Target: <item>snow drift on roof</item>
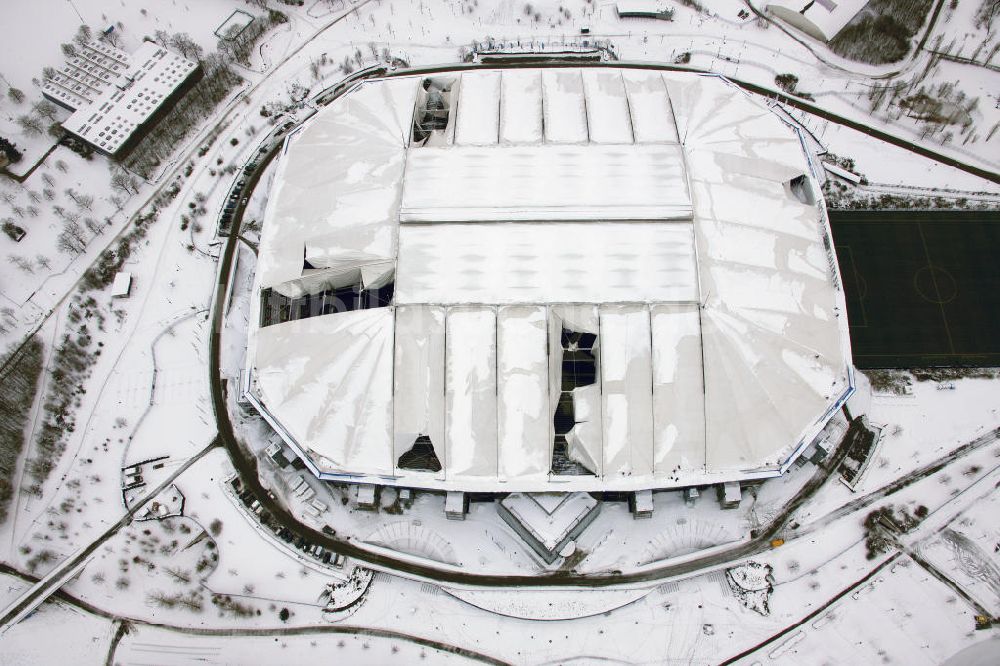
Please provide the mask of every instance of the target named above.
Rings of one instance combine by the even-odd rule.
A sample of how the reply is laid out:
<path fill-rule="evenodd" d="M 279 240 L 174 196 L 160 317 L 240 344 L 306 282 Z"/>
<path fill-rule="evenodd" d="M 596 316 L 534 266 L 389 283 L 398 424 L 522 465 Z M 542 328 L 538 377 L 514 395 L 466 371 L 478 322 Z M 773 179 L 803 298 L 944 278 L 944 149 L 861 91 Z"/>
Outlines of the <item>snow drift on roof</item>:
<path fill-rule="evenodd" d="M 643 222 L 593 223 L 508 223 L 401 225 L 399 232 L 400 246 L 396 282 L 396 303 L 482 303 L 489 304 L 515 303 L 697 301 L 698 297 L 692 226 L 688 223 L 667 224 Z"/>
<path fill-rule="evenodd" d="M 555 149 L 545 144 L 533 146 L 460 146 L 413 149 L 408 157 L 399 220 L 403 222 L 554 220 L 686 219 L 692 214 L 680 147 L 675 145 L 571 145 Z"/>

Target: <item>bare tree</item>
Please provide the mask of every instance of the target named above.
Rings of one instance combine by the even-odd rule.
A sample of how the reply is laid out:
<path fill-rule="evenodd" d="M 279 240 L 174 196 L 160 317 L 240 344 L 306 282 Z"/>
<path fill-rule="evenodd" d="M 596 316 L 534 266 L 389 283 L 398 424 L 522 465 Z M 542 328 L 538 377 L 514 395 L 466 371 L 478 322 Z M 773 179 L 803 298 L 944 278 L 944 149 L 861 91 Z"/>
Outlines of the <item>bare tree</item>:
<path fill-rule="evenodd" d="M 61 44 L 61 50 L 63 54 L 66 58 L 74 58 L 77 54 L 77 48 L 74 44 L 70 43 Z"/>
<path fill-rule="evenodd" d="M 84 248 L 79 246 L 79 244 L 75 242 L 76 241 L 62 232 L 57 238 L 56 246 L 59 251 L 69 254 L 76 255 L 80 254 Z"/>
<path fill-rule="evenodd" d="M 57 239 L 57 247 L 60 251 L 72 254 L 80 254 L 86 249 L 86 243 L 82 227 L 76 221 L 67 221 L 64 225 L 63 230 L 59 235 Z"/>
<path fill-rule="evenodd" d="M 44 99 L 32 104 L 32 111 L 37 115 L 44 119 L 52 121 L 56 117 L 58 110 L 56 106 L 47 100 Z"/>
<path fill-rule="evenodd" d="M 187 33 L 177 33 L 169 39 L 169 46 L 173 48 L 186 58 L 200 61 L 203 53 L 202 47 L 195 42 Z"/>
<path fill-rule="evenodd" d="M 24 92 L 19 89 L 12 86 L 8 88 L 7 94 L 9 99 L 14 102 L 18 104 L 22 103 L 25 98 Z"/>
<path fill-rule="evenodd" d="M 22 271 L 30 274 L 34 273 L 34 269 L 32 263 L 23 257 L 15 255 L 8 255 L 8 261 Z"/>
<path fill-rule="evenodd" d="M 37 254 L 35 259 L 35 263 L 42 269 L 47 270 L 51 268 L 51 263 L 48 257 L 41 254 Z"/>
<path fill-rule="evenodd" d="M 85 24 L 80 25 L 76 34 L 73 39 L 74 43 L 82 48 L 93 39 L 93 36 L 91 28 Z"/>
<path fill-rule="evenodd" d="M 29 135 L 39 135 L 43 133 L 45 129 L 43 125 L 39 119 L 33 116 L 27 115 L 22 115 L 18 117 L 16 121 L 25 133 Z"/>
<path fill-rule="evenodd" d="M 95 219 L 91 217 L 85 217 L 84 220 L 84 224 L 89 231 L 94 235 L 98 235 L 102 233 L 103 229 L 99 222 Z"/>
<path fill-rule="evenodd" d="M 129 194 L 134 194 L 138 192 L 139 184 L 135 177 L 122 170 L 116 170 L 111 177 L 111 185 L 119 189 L 123 190 Z"/>

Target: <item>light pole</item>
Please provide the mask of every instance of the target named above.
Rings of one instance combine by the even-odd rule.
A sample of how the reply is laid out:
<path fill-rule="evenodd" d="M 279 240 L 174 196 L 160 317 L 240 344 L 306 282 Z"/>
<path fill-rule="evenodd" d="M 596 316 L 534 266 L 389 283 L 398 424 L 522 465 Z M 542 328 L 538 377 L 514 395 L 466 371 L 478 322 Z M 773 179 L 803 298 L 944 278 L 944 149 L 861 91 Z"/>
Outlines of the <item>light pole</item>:
<path fill-rule="evenodd" d="M 67 1 L 73 9 L 79 18 L 79 19 L 82 25 L 86 22 L 85 21 L 78 9 L 73 2 L 73 0 L 67 0 Z"/>

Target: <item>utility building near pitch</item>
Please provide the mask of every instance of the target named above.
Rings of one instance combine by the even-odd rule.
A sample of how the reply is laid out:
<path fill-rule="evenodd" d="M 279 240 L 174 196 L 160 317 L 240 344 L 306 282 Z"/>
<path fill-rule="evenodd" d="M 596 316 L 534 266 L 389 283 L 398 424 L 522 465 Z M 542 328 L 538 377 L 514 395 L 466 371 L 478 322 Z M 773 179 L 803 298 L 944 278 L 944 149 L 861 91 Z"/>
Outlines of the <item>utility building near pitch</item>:
<path fill-rule="evenodd" d="M 287 138 L 268 203 L 260 243 L 244 390 L 249 399 L 318 477 L 332 480 L 467 492 L 642 491 L 767 478 L 783 473 L 854 390 L 844 296 L 823 203 L 798 130 L 722 77 L 619 67 L 472 70 L 388 77 L 357 84 Z"/>

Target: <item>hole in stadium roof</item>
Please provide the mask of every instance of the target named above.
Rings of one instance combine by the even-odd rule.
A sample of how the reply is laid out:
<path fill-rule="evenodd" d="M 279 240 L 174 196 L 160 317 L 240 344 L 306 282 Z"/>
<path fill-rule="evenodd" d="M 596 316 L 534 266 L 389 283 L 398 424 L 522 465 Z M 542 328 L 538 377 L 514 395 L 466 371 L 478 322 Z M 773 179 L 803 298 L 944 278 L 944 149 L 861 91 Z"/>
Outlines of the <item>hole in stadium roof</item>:
<path fill-rule="evenodd" d="M 557 475 L 571 475 L 594 474 L 594 471 L 582 463 L 569 441 L 576 441 L 577 433 L 572 434 L 578 423 L 576 415 L 575 403 L 576 397 L 575 389 L 595 385 L 597 377 L 596 334 L 576 331 L 563 327 L 561 331 L 560 347 L 562 351 L 560 395 L 553 419 L 554 436 L 551 472 Z"/>
<path fill-rule="evenodd" d="M 376 308 L 386 307 L 391 304 L 394 292 L 394 281 L 377 288 L 365 288 L 362 282 L 354 284 L 326 289 L 313 293 L 306 293 L 296 297 L 286 296 L 270 288 L 261 290 L 260 328 L 278 324 L 318 316 Z"/>
<path fill-rule="evenodd" d="M 433 443 L 427 435 L 419 435 L 415 441 L 412 447 L 400 456 L 397 463 L 397 468 L 406 470 L 417 471 L 438 472 L 443 468 L 436 453 Z"/>
<path fill-rule="evenodd" d="M 417 95 L 412 130 L 412 145 L 443 145 L 448 143 L 447 131 L 451 120 L 452 98 L 452 90 L 457 77 L 428 77 L 423 80 Z"/>
<path fill-rule="evenodd" d="M 811 206 L 816 203 L 816 199 L 811 187 L 808 179 L 803 173 L 786 183 L 785 186 L 790 192 L 793 197 L 802 203 Z"/>

